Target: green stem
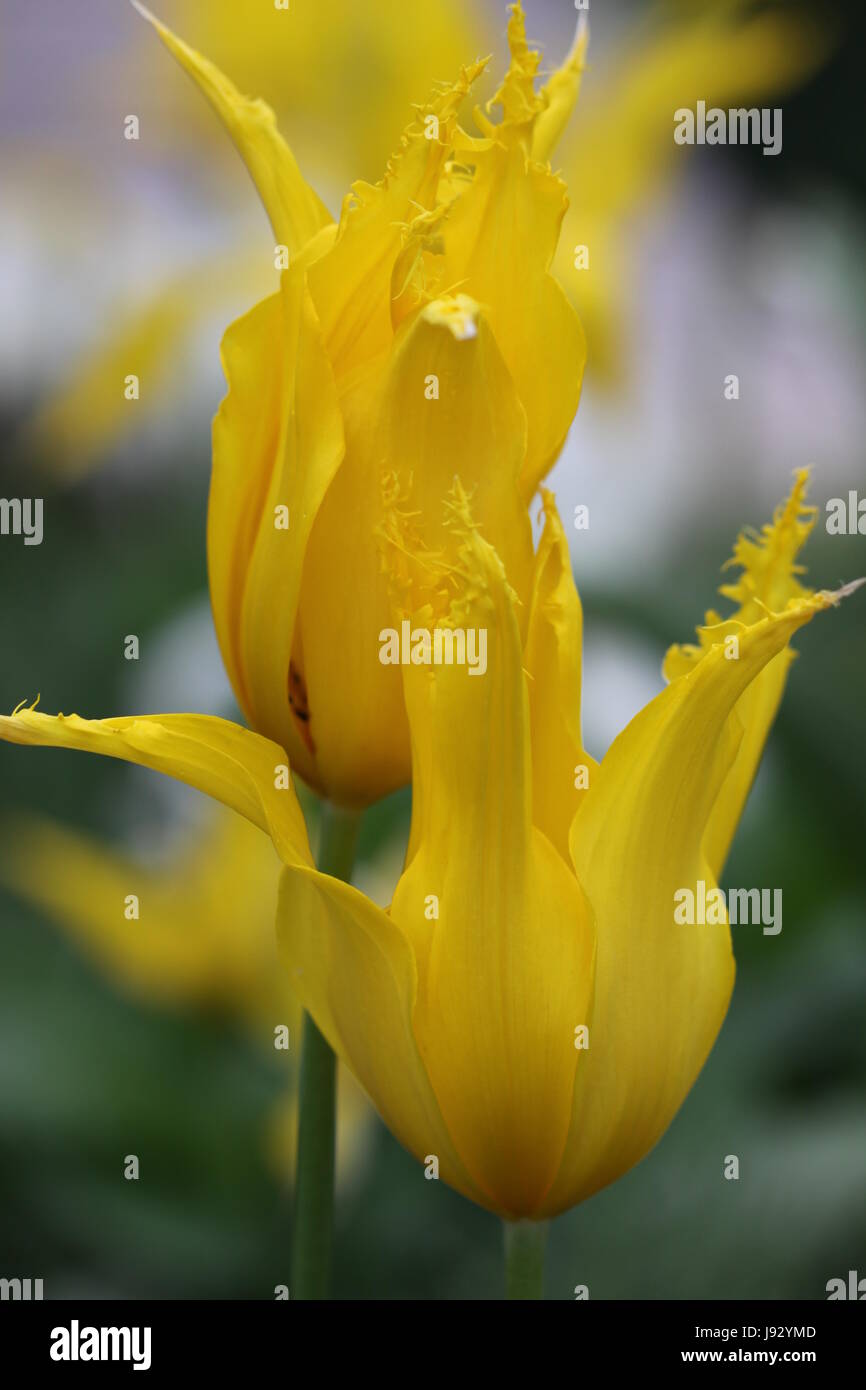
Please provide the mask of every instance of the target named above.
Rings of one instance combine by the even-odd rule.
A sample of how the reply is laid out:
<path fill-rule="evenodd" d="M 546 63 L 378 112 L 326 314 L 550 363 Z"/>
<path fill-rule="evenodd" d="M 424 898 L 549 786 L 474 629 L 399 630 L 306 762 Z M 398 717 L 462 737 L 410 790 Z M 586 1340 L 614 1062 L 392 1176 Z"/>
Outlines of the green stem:
<path fill-rule="evenodd" d="M 543 1298 L 544 1256 L 547 1228 L 546 1222 L 518 1221 L 504 1223 L 505 1251 L 506 1297 L 510 1300 L 538 1300 Z"/>
<path fill-rule="evenodd" d="M 291 1290 L 292 1298 L 318 1300 L 329 1298 L 333 1232 L 335 1148 L 336 1057 L 309 1014 L 304 1015 L 300 1076 L 298 1138 L 295 1186 Z M 360 826 L 361 813 L 346 811 L 327 803 L 323 807 L 317 867 L 324 873 L 348 881 L 351 877 Z"/>

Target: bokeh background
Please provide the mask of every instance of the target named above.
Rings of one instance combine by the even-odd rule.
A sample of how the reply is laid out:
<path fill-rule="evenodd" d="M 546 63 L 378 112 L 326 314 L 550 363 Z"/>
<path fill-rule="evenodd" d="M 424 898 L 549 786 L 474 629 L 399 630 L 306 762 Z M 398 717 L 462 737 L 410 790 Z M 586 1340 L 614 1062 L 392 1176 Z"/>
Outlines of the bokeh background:
<path fill-rule="evenodd" d="M 738 529 L 768 520 L 798 466 L 811 465 L 818 524 L 805 555 L 815 584 L 830 587 L 866 573 L 866 537 L 826 535 L 825 502 L 865 486 L 866 280 L 864 276 L 863 15 L 858 1 L 815 6 L 591 1 L 590 69 L 560 164 L 571 189 L 561 271 L 584 316 L 591 352 L 581 407 L 553 482 L 564 515 L 586 503 L 591 529 L 574 535 L 574 562 L 585 610 L 586 746 L 599 758 L 624 722 L 661 687 L 661 655 L 703 618 Z M 44 544 L 0 537 L 0 708 L 41 694 L 43 708 L 96 716 L 174 709 L 235 713 L 208 615 L 204 544 L 210 419 L 223 392 L 216 345 L 226 323 L 272 286 L 272 237 L 243 168 L 204 102 L 126 2 L 0 1 L 0 495 L 44 497 Z M 295 1021 L 288 1053 L 272 1048 L 273 1022 L 293 1019 L 272 952 L 269 847 L 232 844 L 239 870 L 218 893 L 200 858 L 224 830 L 195 795 L 139 769 L 70 753 L 1 748 L 0 768 L 0 1276 L 43 1277 L 47 1297 L 268 1298 L 289 1276 Z M 567 1299 L 584 1283 L 593 1298 L 823 1298 L 827 1279 L 866 1269 L 866 803 L 866 613 L 863 594 L 797 636 L 801 651 L 726 873 L 726 884 L 783 888 L 781 936 L 734 928 L 739 977 L 728 1019 L 708 1064 L 666 1138 L 632 1174 L 552 1226 L 547 1296 Z M 493 52 L 491 85 L 505 63 L 505 5 L 484 0 L 293 0 L 286 15 L 264 0 L 160 0 L 159 16 L 275 109 L 305 171 L 334 211 L 352 178 L 377 179 L 414 102 L 469 58 Z M 500 1225 L 421 1172 L 344 1082 L 335 1293 L 342 1298 L 478 1298 L 502 1293 Z M 672 110 L 696 102 L 782 106 L 784 145 L 778 159 L 753 148 L 677 149 Z M 356 881 L 385 904 L 399 870 L 409 804 L 403 792 L 371 811 Z M 104 920 L 106 899 L 142 881 L 158 903 L 162 940 L 190 925 L 185 949 L 122 952 Z M 528 27 L 552 66 L 568 50 L 576 12 L 568 0 L 527 0 Z M 575 243 L 590 245 L 590 274 L 569 272 Z M 142 400 L 122 401 L 125 373 L 141 373 Z M 141 140 L 122 139 L 126 114 L 140 116 Z M 739 1155 L 740 1181 L 723 1180 L 725 1155 Z M 739 374 L 740 400 L 723 399 L 726 374 Z M 122 1178 L 128 1153 L 141 1161 L 139 1182 Z M 128 633 L 140 637 L 140 660 L 123 659 Z"/>

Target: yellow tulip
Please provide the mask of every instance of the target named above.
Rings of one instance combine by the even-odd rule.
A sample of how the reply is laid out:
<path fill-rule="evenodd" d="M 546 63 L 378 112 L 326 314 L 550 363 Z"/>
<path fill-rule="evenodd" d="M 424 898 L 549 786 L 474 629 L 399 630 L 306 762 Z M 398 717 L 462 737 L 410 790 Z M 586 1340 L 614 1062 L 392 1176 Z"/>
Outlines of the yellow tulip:
<path fill-rule="evenodd" d="M 213 1013 L 239 1024 L 255 1043 L 283 1062 L 285 1095 L 269 1117 L 263 1143 L 276 1172 L 284 1179 L 293 1172 L 302 1011 L 279 963 L 274 935 L 278 861 L 271 842 L 244 820 L 220 807 L 207 831 L 165 865 L 149 866 L 79 831 L 41 819 L 18 818 L 5 831 L 0 880 L 55 921 L 116 987 L 154 1005 L 177 1010 Z M 347 1176 L 357 1166 L 372 1114 L 352 1076 L 343 1069 L 339 1087 L 338 1170 Z M 139 899 L 141 919 L 126 920 L 123 907 L 131 892 Z M 288 1048 L 275 1051 L 275 1029 L 288 1028 Z"/>
<path fill-rule="evenodd" d="M 161 770 L 227 803 L 270 834 L 284 864 L 278 916 L 279 937 L 294 989 L 339 1057 L 346 1062 L 401 1143 L 465 1196 L 509 1218 L 547 1219 L 614 1181 L 647 1153 L 667 1127 L 695 1080 L 724 1020 L 735 969 L 728 923 L 683 928 L 674 919 L 675 892 L 701 879 L 712 886 L 724 860 L 784 684 L 793 633 L 856 586 L 831 593 L 803 588 L 796 556 L 812 524 L 801 473 L 789 500 L 759 537 L 739 539 L 732 560 L 743 573 L 723 590 L 738 606 L 728 620 L 709 614 L 697 646 L 672 649 L 665 665 L 670 684 L 622 731 L 598 766 L 584 751 L 580 734 L 581 614 L 563 531 L 551 495 L 545 494 L 545 527 L 534 561 L 524 636 L 517 598 L 499 557 L 475 523 L 464 491 L 454 484 L 440 551 L 406 562 L 398 514 L 390 534 L 395 577 L 417 622 L 487 630 L 489 666 L 483 679 L 456 665 L 402 667 L 413 749 L 413 819 L 405 869 L 387 912 L 346 883 L 315 870 L 296 793 L 273 775 L 283 750 L 260 735 L 217 719 L 185 714 L 93 721 L 21 709 L 0 721 L 0 736 L 12 742 L 86 748 Z"/>
<path fill-rule="evenodd" d="M 501 555 L 516 592 L 527 595 L 532 552 L 528 502 L 561 449 L 578 403 L 586 347 L 576 313 L 549 271 L 567 201 L 563 182 L 533 157 L 533 142 L 542 137 L 547 152 L 575 100 L 583 52 L 582 40 L 540 94 L 533 85 L 540 58 L 526 43 L 522 9 L 514 5 L 509 25 L 511 66 L 495 100 L 504 110 L 499 126 L 478 113 L 481 138 L 464 134 L 455 115 L 485 63 L 474 63 L 418 110 L 380 185 L 354 184 L 337 227 L 302 176 L 266 105 L 240 96 L 225 77 L 153 19 L 161 38 L 213 104 L 242 154 L 270 217 L 277 244 L 292 258 L 278 291 L 227 330 L 222 357 L 230 390 L 215 421 L 208 533 L 210 584 L 216 629 L 228 674 L 248 722 L 287 749 L 294 771 L 335 803 L 358 809 L 409 780 L 409 734 L 399 670 L 380 661 L 380 633 L 390 625 L 389 578 L 383 566 L 381 532 L 397 497 L 402 511 L 428 517 L 456 473 L 472 492 L 476 519 Z M 430 526 L 418 521 L 419 540 L 436 549 Z"/>

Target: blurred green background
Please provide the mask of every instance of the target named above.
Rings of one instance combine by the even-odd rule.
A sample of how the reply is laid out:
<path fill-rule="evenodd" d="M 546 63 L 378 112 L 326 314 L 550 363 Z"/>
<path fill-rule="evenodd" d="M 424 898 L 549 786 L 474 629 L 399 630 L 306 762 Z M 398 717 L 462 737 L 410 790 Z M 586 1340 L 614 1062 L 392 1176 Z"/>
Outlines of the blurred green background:
<path fill-rule="evenodd" d="M 738 979 L 728 1019 L 698 1084 L 658 1148 L 625 1179 L 553 1224 L 546 1294 L 567 1299 L 584 1283 L 593 1298 L 823 1298 L 827 1279 L 866 1269 L 866 860 L 862 845 L 866 810 L 866 595 L 798 634 L 800 654 L 724 879 L 729 885 L 782 887 L 785 925 L 778 938 L 735 927 Z M 290 1277 L 291 1191 L 261 1142 L 290 1065 L 260 1048 L 232 1021 L 201 1011 L 168 1011 L 117 988 L 43 914 L 0 888 L 0 1275 L 42 1277 L 48 1297 L 266 1298 Z M 54 459 L 20 441 L 41 386 L 0 397 L 0 495 L 45 497 L 45 542 L 38 548 L 0 539 L 0 709 L 40 693 L 42 708 L 94 716 L 201 705 L 200 683 L 209 690 L 204 533 L 212 388 L 152 453 L 123 441 L 123 467 L 104 466 L 71 485 L 57 477 Z M 687 640 L 714 595 L 736 531 L 770 519 L 764 496 L 782 500 L 790 480 L 787 465 L 755 482 L 766 439 L 791 423 L 771 416 L 762 430 L 712 423 L 681 469 L 692 507 L 669 524 L 678 477 L 669 475 L 649 511 L 635 480 L 646 471 L 638 450 L 620 459 L 606 420 L 626 409 L 619 396 L 598 406 L 591 372 L 572 439 L 583 483 L 601 468 L 616 491 L 617 525 L 599 520 L 586 566 L 575 556 L 585 615 L 588 746 L 603 753 L 609 706 L 639 707 L 671 641 Z M 479 1298 L 502 1294 L 501 1229 L 496 1220 L 434 1183 L 372 1117 L 372 1139 L 346 1161 L 337 1221 L 335 1296 L 342 1298 Z M 821 72 L 785 100 L 785 157 L 762 160 L 759 151 L 722 151 L 726 171 L 737 157 L 736 185 L 720 184 L 744 227 L 760 213 L 795 219 L 791 206 L 820 206 L 822 228 L 835 239 L 832 265 L 813 265 L 846 299 L 846 367 L 862 390 L 866 315 L 862 281 L 847 279 L 847 266 L 862 263 L 866 160 L 857 137 L 862 81 L 854 60 L 863 19 L 854 3 L 834 9 L 846 38 Z M 105 841 L 154 854 L 187 834 L 198 813 L 193 795 L 108 759 L 1 747 L 0 810 L 7 830 L 24 809 L 91 831 Z M 866 573 L 866 538 L 828 537 L 822 523 L 826 499 L 866 485 L 860 417 L 841 410 L 822 425 L 833 438 L 834 470 L 825 477 L 817 463 L 813 499 L 822 511 L 805 557 L 812 582 L 826 588 Z M 384 880 L 406 830 L 408 792 L 373 809 L 365 825 L 360 872 Z M 667 414 L 699 431 L 688 381 L 671 371 L 665 385 Z M 685 177 L 701 202 L 719 170 L 705 150 Z M 563 33 L 568 6 L 529 6 L 536 30 Z M 650 562 L 635 570 L 627 536 L 643 531 L 662 537 Z M 707 313 L 703 339 L 680 342 L 681 357 L 698 360 L 720 331 Z M 792 387 L 814 414 L 827 404 L 794 363 Z M 563 508 L 585 496 L 577 482 L 558 481 Z M 123 1156 L 140 1155 L 141 1181 L 123 1181 Z M 620 29 L 646 17 L 647 6 L 621 6 Z M 667 236 L 689 238 L 689 217 L 675 211 Z M 478 25 L 496 31 L 501 11 L 478 5 Z M 122 659 L 127 632 L 142 640 L 138 664 Z M 740 1181 L 722 1178 L 727 1154 L 740 1157 Z M 631 246 L 638 269 L 645 230 L 639 219 Z M 216 333 L 195 350 L 216 359 Z M 232 713 L 219 687 L 212 707 Z"/>

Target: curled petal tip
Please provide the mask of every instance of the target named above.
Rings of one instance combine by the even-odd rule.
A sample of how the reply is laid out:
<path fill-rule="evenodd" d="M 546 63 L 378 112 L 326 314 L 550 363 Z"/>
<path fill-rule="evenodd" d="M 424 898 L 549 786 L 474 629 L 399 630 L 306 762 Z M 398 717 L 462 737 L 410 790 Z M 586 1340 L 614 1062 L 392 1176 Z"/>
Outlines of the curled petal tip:
<path fill-rule="evenodd" d="M 824 590 L 819 593 L 818 597 L 825 599 L 830 602 L 833 606 L 837 606 L 843 599 L 847 598 L 866 584 L 866 577 L 862 577 L 844 584 L 834 591 Z"/>

